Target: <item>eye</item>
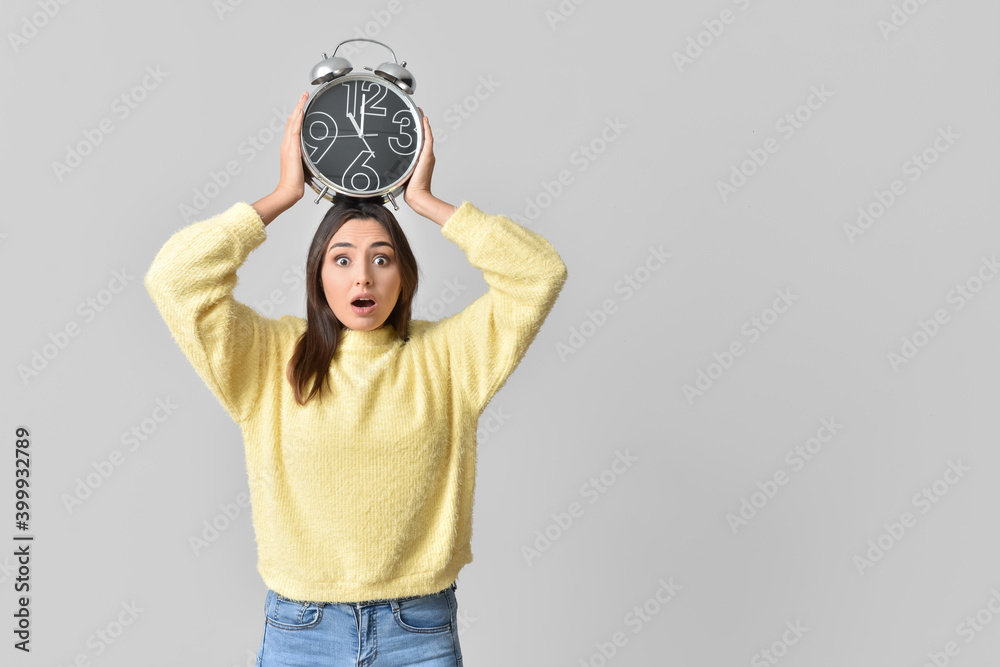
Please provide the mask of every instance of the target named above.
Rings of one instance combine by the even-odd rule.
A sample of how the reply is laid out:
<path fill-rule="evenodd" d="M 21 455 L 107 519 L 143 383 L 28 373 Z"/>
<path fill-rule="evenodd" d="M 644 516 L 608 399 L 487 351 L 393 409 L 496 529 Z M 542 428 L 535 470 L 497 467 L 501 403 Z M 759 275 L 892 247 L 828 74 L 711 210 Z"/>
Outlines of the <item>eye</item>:
<path fill-rule="evenodd" d="M 375 257 L 373 261 L 384 260 L 377 265 L 381 266 L 387 266 L 391 262 L 391 258 L 388 256 L 383 254 Z M 346 264 L 341 262 L 341 260 L 350 260 L 347 256 L 343 255 L 339 255 L 333 260 L 336 265 L 341 266 L 346 266 Z"/>

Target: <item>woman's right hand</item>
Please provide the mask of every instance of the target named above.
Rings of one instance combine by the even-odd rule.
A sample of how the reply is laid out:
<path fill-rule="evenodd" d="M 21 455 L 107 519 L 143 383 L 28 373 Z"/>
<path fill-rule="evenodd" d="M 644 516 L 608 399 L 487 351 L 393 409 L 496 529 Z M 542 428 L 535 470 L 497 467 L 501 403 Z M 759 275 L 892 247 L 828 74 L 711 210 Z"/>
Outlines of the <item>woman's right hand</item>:
<path fill-rule="evenodd" d="M 261 218 L 265 227 L 279 215 L 300 200 L 304 193 L 304 178 L 300 144 L 301 127 L 303 120 L 305 102 L 308 96 L 307 91 L 300 98 L 298 103 L 286 122 L 286 127 L 280 150 L 280 173 L 278 185 L 273 192 L 253 203 L 253 207 Z"/>
<path fill-rule="evenodd" d="M 305 91 L 302 95 L 287 121 L 284 135 L 280 148 L 280 172 L 279 183 L 274 192 L 287 199 L 289 206 L 300 200 L 304 193 L 304 177 L 301 153 L 301 129 L 303 121 L 304 109 L 309 93 Z"/>

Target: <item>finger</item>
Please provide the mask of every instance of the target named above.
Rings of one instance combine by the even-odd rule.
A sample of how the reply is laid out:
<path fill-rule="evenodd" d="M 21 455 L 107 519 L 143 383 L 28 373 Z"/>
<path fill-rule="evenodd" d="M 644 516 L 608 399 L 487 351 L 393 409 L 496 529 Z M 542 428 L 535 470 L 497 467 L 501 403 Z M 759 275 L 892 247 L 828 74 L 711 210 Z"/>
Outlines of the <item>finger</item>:
<path fill-rule="evenodd" d="M 304 92 L 300 97 L 295 107 L 286 122 L 286 130 L 297 123 L 301 123 L 302 120 L 305 102 L 308 96 L 308 92 Z"/>
<path fill-rule="evenodd" d="M 309 95 L 308 91 L 305 91 L 301 97 L 297 105 L 296 113 L 295 115 L 298 121 L 302 121 L 301 120 L 304 114 L 304 109 L 306 105 Z"/>
<path fill-rule="evenodd" d="M 292 112 L 289 116 L 286 122 L 286 125 L 292 123 L 300 114 L 302 110 L 303 106 L 307 93 L 303 93 L 300 97 L 295 106 Z"/>
<path fill-rule="evenodd" d="M 424 135 L 425 133 L 426 146 L 425 150 L 431 151 L 433 147 L 433 134 L 430 125 L 429 119 L 425 116 L 423 117 Z"/>

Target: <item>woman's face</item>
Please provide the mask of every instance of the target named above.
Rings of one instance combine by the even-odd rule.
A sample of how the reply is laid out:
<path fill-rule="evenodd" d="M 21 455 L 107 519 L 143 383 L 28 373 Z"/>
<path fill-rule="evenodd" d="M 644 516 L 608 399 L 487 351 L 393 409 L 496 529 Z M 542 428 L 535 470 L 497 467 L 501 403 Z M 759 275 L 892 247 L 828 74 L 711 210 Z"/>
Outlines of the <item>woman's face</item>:
<path fill-rule="evenodd" d="M 394 249 L 387 231 L 375 219 L 351 219 L 342 225 L 330 241 L 322 264 L 321 277 L 328 304 L 340 322 L 350 330 L 369 331 L 382 326 L 394 308 L 400 292 L 401 280 Z M 375 304 L 364 303 L 365 309 L 353 303 L 362 293 L 368 293 Z"/>

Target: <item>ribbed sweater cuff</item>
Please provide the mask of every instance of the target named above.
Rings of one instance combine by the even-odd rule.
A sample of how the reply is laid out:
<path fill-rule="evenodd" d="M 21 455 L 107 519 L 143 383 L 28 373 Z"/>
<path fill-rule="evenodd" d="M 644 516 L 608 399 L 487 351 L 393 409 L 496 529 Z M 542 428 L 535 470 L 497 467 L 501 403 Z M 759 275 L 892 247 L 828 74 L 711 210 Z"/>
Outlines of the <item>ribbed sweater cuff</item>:
<path fill-rule="evenodd" d="M 489 231 L 489 225 L 484 224 L 485 213 L 468 201 L 464 201 L 456 209 L 441 228 L 441 232 L 446 238 L 464 248 L 477 248 Z"/>
<path fill-rule="evenodd" d="M 260 216 L 251 204 L 244 202 L 238 202 L 232 206 L 219 217 L 228 221 L 227 228 L 241 244 L 241 250 L 244 257 L 261 244 L 267 239 L 266 228 Z"/>

